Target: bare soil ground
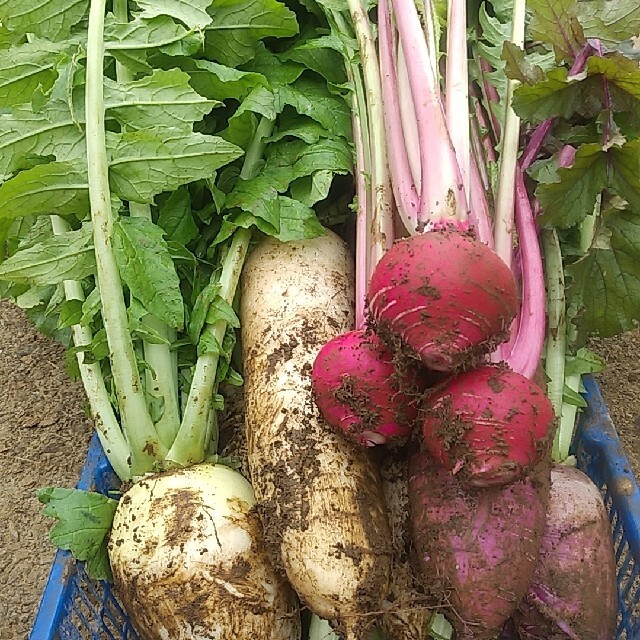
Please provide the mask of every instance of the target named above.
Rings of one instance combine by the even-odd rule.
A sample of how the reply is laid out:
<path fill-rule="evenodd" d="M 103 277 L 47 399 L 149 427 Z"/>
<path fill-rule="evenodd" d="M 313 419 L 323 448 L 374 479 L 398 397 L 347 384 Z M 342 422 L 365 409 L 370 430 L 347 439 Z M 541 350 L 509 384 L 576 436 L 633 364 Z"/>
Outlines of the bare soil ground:
<path fill-rule="evenodd" d="M 41 507 L 34 495 L 36 488 L 49 485 L 74 486 L 82 465 L 91 433 L 91 426 L 84 413 L 85 402 L 81 386 L 68 379 L 62 348 L 34 331 L 20 311 L 6 302 L 0 302 L 0 640 L 25 640 L 28 636 L 54 553 L 47 536 L 51 521 L 40 514 Z M 614 340 L 594 341 L 593 348 L 609 362 L 609 369 L 598 377 L 610 410 L 636 471 L 640 476 L 640 331 Z"/>

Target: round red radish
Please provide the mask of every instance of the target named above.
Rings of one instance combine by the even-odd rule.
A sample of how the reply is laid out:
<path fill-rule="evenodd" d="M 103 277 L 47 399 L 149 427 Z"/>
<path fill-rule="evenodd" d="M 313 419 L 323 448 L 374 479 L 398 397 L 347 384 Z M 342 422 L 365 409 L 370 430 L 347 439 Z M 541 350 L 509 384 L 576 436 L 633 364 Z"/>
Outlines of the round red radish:
<path fill-rule="evenodd" d="M 378 337 L 360 329 L 338 336 L 326 344 L 318 353 L 312 371 L 312 384 L 316 402 L 326 422 L 331 426 L 341 430 L 354 441 L 366 446 L 381 445 L 391 439 L 408 436 L 416 419 L 418 402 L 417 388 L 411 394 L 409 383 L 397 374 L 392 361 L 392 355 L 381 343 Z"/>
<path fill-rule="evenodd" d="M 507 338 L 507 330 L 518 309 L 518 293 L 514 276 L 501 258 L 488 247 L 471 236 L 451 227 L 398 240 L 384 255 L 373 272 L 369 288 L 369 306 L 376 329 L 389 342 L 397 335 L 430 369 L 449 371 L 467 367 Z"/>
<path fill-rule="evenodd" d="M 522 477 L 541 460 L 548 450 L 554 418 L 552 405 L 543 390 L 524 376 L 500 366 L 486 365 L 458 376 L 438 388 L 426 398 L 424 406 L 423 436 L 426 448 L 441 465 L 458 474 L 471 486 L 484 487 L 503 485 Z"/>

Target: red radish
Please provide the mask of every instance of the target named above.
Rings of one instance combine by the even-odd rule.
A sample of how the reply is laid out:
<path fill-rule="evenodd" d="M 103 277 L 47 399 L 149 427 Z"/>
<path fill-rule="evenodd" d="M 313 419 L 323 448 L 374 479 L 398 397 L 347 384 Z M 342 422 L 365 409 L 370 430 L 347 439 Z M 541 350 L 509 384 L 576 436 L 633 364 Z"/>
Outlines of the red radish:
<path fill-rule="evenodd" d="M 325 420 L 329 425 L 340 429 L 351 439 L 365 446 L 383 444 L 389 440 L 408 436 L 416 419 L 418 402 L 417 389 L 411 394 L 409 380 L 399 376 L 394 367 L 391 354 L 374 334 L 368 334 L 363 330 L 355 330 L 336 337 L 323 346 L 315 360 L 312 372 L 312 383 L 316 402 Z"/>
<path fill-rule="evenodd" d="M 447 469 L 459 474 L 471 487 L 486 487 L 506 484 L 522 477 L 543 458 L 549 447 L 554 416 L 552 405 L 543 390 L 527 378 L 502 366 L 485 365 L 453 378 L 430 394 L 425 400 L 423 430 L 425 446 L 434 458 Z"/>
<path fill-rule="evenodd" d="M 521 640 L 611 640 L 615 634 L 617 603 L 616 563 L 608 516 L 599 490 L 587 476 L 577 469 L 562 465 L 555 465 L 551 472 L 551 493 L 538 564 L 529 591 L 514 617 Z"/>
<path fill-rule="evenodd" d="M 449 227 L 399 240 L 384 255 L 373 272 L 369 287 L 370 310 L 378 332 L 384 336 L 398 336 L 430 369 L 449 371 L 468 366 L 508 337 L 507 330 L 518 309 L 518 294 L 514 276 L 504 262 L 490 249 L 467 233 Z"/>
<path fill-rule="evenodd" d="M 546 461 L 524 480 L 502 487 L 468 491 L 457 478 L 438 466 L 425 452 L 412 455 L 409 471 L 409 495 L 413 538 L 418 564 L 424 584 L 432 586 L 434 597 L 448 609 L 447 618 L 455 628 L 457 640 L 487 640 L 495 638 L 506 621 L 513 613 L 529 587 L 534 572 L 544 525 L 549 492 L 549 465 Z"/>

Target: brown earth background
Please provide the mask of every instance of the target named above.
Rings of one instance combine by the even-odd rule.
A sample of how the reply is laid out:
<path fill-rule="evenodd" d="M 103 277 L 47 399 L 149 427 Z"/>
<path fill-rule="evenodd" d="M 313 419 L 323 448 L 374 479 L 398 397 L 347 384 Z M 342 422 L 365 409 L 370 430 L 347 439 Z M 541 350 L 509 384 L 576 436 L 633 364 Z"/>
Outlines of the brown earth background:
<path fill-rule="evenodd" d="M 47 538 L 51 521 L 40 514 L 41 507 L 34 495 L 36 488 L 50 485 L 71 487 L 76 483 L 92 431 L 84 410 L 84 397 L 81 385 L 70 381 L 66 372 L 63 348 L 33 330 L 21 311 L 7 302 L 0 302 L 0 640 L 22 640 L 27 639 L 55 551 Z M 640 475 L 640 331 L 614 339 L 593 341 L 592 348 L 608 362 L 608 369 L 599 376 L 599 381 L 613 419 L 622 438 L 636 474 Z"/>

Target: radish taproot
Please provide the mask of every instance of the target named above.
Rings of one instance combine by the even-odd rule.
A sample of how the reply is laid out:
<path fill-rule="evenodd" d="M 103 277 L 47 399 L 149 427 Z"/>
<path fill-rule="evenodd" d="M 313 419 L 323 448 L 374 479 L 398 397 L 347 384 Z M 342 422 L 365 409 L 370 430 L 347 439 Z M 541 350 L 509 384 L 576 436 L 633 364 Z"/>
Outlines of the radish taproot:
<path fill-rule="evenodd" d="M 515 615 L 519 636 L 524 640 L 612 640 L 615 634 L 617 605 L 616 565 L 609 521 L 604 503 L 598 489 L 586 475 L 577 469 L 563 465 L 554 465 L 551 472 L 551 493 L 545 528 L 538 561 L 532 583 L 526 596 Z"/>
<path fill-rule="evenodd" d="M 449 611 L 448 619 L 457 631 L 458 640 L 488 640 L 496 637 L 506 621 L 513 613 L 529 587 L 534 572 L 544 526 L 549 490 L 549 465 L 545 462 L 527 478 L 504 487 L 467 490 L 457 478 L 438 466 L 426 453 L 418 452 L 411 457 L 409 471 L 409 492 L 413 539 L 418 563 L 423 580 L 433 589 L 435 598 Z"/>
<path fill-rule="evenodd" d="M 419 387 L 406 376 L 400 375 L 394 366 L 392 354 L 385 347 L 377 336 L 364 330 L 356 330 L 340 335 L 326 343 L 319 352 L 313 365 L 312 378 L 314 397 L 323 416 L 329 425 L 340 430 L 353 440 L 365 446 L 372 446 L 408 436 L 417 417 Z"/>
<path fill-rule="evenodd" d="M 392 343 L 397 337 L 431 369 L 447 371 L 471 365 L 508 336 L 507 330 L 518 309 L 518 294 L 514 277 L 504 262 L 484 244 L 452 226 L 398 240 L 381 259 L 372 274 L 369 289 L 369 302 L 372 319 L 379 334 Z"/>
<path fill-rule="evenodd" d="M 361 638 L 387 593 L 392 552 L 380 476 L 364 449 L 329 429 L 321 418 L 311 390 L 311 368 L 320 349 L 328 340 L 351 329 L 354 321 L 353 264 L 345 243 L 329 230 L 323 236 L 307 241 L 283 243 L 268 237 L 255 247 L 247 259 L 241 281 L 241 316 L 249 467 L 267 540 L 277 561 L 305 605 L 332 624 L 347 638 Z"/>
<path fill-rule="evenodd" d="M 259 518 L 252 510 L 255 503 L 254 493 L 248 481 L 233 469 L 222 465 L 201 464 L 185 469 L 145 478 L 132 486 L 121 499 L 116 511 L 109 543 L 109 555 L 116 588 L 131 620 L 142 640 L 184 640 L 190 638 L 203 640 L 299 640 L 301 632 L 297 601 L 291 589 L 271 564 L 264 544 Z"/>
<path fill-rule="evenodd" d="M 486 365 L 452 378 L 427 396 L 423 408 L 423 435 L 426 448 L 437 461 L 472 486 L 485 487 L 506 484 L 520 478 L 539 462 L 549 450 L 554 418 L 552 406 L 544 391 L 526 377 L 501 366 Z"/>

